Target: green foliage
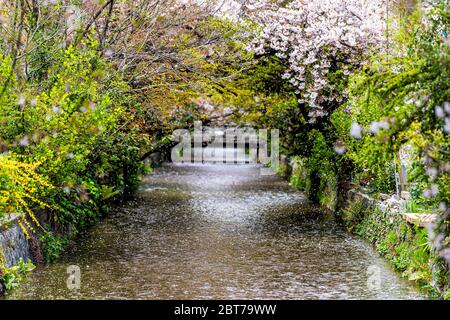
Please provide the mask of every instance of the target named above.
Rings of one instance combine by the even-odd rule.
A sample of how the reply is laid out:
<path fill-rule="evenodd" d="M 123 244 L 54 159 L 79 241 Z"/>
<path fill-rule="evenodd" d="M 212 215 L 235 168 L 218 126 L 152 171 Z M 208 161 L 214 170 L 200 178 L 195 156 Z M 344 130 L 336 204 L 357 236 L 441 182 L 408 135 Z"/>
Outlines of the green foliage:
<path fill-rule="evenodd" d="M 310 173 L 311 184 L 311 188 L 309 191 L 310 198 L 314 199 L 316 197 L 319 202 L 324 205 L 326 204 L 332 208 L 334 208 L 334 201 L 332 193 L 335 192 L 337 184 L 337 176 L 339 162 L 337 160 L 336 153 L 332 150 L 330 148 L 326 140 L 325 135 L 318 131 L 314 130 L 309 133 L 309 139 L 311 142 L 312 148 L 306 164 Z M 327 198 L 331 196 L 331 200 Z"/>
<path fill-rule="evenodd" d="M 345 207 L 340 209 L 339 213 L 339 217 L 344 223 L 347 229 L 351 232 L 355 231 L 358 235 L 362 236 L 364 233 L 363 226 L 359 224 L 364 220 L 365 214 L 365 209 L 362 200 L 357 200 L 352 202 L 351 202 Z"/>
<path fill-rule="evenodd" d="M 450 26 L 450 4 L 448 0 L 440 0 L 435 3 L 428 14 L 418 11 L 407 17 L 396 37 L 396 48 L 390 56 L 375 56 L 370 64 L 363 70 L 352 77 L 350 83 L 350 99 L 345 109 L 338 110 L 333 116 L 335 125 L 348 151 L 345 155 L 355 166 L 355 182 L 369 187 L 376 192 L 394 192 L 394 173 L 399 171 L 399 162 L 397 155 L 402 148 L 408 147 L 411 167 L 407 173 L 412 197 L 407 204 L 406 210 L 413 212 L 433 212 L 442 214 L 443 218 L 434 232 L 447 239 L 450 232 L 447 214 L 443 214 L 450 203 L 449 175 L 448 166 L 450 162 L 450 143 L 448 129 L 449 112 L 444 110 L 450 101 L 450 47 L 448 42 Z M 448 266 L 430 250 L 425 230 L 414 230 L 407 239 L 401 238 L 397 229 L 384 236 L 382 232 L 373 232 L 372 228 L 378 223 L 370 218 L 371 223 L 363 223 L 357 227 L 361 235 L 371 238 L 378 245 L 378 249 L 408 278 L 416 281 L 433 296 L 438 295 L 440 290 L 448 286 Z M 358 123 L 363 129 L 363 137 L 359 140 L 349 136 L 351 122 Z M 370 130 L 378 122 L 384 122 L 384 129 Z M 448 248 L 448 240 L 440 242 L 440 248 Z"/>
<path fill-rule="evenodd" d="M 290 178 L 291 185 L 300 190 L 308 193 L 310 189 L 310 173 L 309 173 L 305 163 L 305 159 L 299 156 L 296 156 L 292 158 L 291 157 L 292 171 Z"/>
<path fill-rule="evenodd" d="M 27 83 L 24 88 L 18 84 L 13 75 L 6 91 L 1 97 L 0 121 L 4 124 L 0 128 L 0 142 L 9 153 L 14 152 L 18 158 L 28 162 L 37 162 L 41 164 L 37 170 L 39 174 L 49 180 L 55 188 L 46 192 L 39 190 L 35 197 L 49 204 L 52 221 L 75 234 L 93 222 L 103 212 L 107 209 L 107 201 L 120 194 L 127 194 L 136 189 L 143 166 L 140 162 L 142 141 L 138 135 L 139 130 L 133 123 L 133 116 L 128 113 L 125 104 L 129 102 L 126 94 L 128 87 L 108 62 L 103 59 L 97 49 L 97 43 L 89 38 L 80 48 L 70 47 L 66 49 L 60 49 L 53 54 L 53 64 L 46 69 L 45 81 L 38 83 Z M 12 73 L 11 60 L 7 57 L 0 61 L 0 84 Z"/>
<path fill-rule="evenodd" d="M 57 260 L 60 256 L 69 242 L 67 236 L 56 235 L 51 231 L 45 230 L 40 236 L 39 238 L 42 244 L 42 248 L 46 262 L 53 262 Z"/>
<path fill-rule="evenodd" d="M 18 265 L 8 268 L 1 273 L 0 281 L 5 287 L 7 291 L 11 290 L 17 287 L 20 283 L 25 277 L 28 273 L 35 269 L 35 266 L 30 262 L 24 262 L 22 258 L 18 261 Z"/>
<path fill-rule="evenodd" d="M 424 199 L 422 195 L 416 196 L 418 195 L 414 196 L 408 201 L 407 202 L 405 206 L 405 210 L 406 212 L 417 213 L 430 213 L 429 206 L 426 204 L 424 204 Z"/>
<path fill-rule="evenodd" d="M 417 228 L 413 230 L 407 238 L 400 238 L 395 231 L 391 230 L 388 234 L 386 238 L 381 240 L 377 246 L 377 248 L 386 258 L 392 262 L 394 267 L 410 280 L 415 281 L 432 297 L 439 295 L 439 288 L 445 287 L 447 274 L 442 267 L 438 271 L 433 269 L 433 265 L 436 264 L 436 258 L 431 251 L 428 240 L 428 234 L 426 230 Z M 435 283 L 436 277 L 440 283 Z"/>
<path fill-rule="evenodd" d="M 439 297 L 443 296 L 443 291 L 448 285 L 448 271 L 445 263 L 430 246 L 428 237 L 428 233 L 426 229 L 416 227 L 409 224 L 398 214 L 382 211 L 376 207 L 364 203 L 362 199 L 358 198 L 348 202 L 345 208 L 340 210 L 340 215 L 348 230 L 356 232 L 360 236 L 373 244 L 377 251 L 388 260 L 392 263 L 393 267 L 398 271 L 406 278 L 414 282 L 431 297 Z"/>
<path fill-rule="evenodd" d="M 403 145 L 412 146 L 412 156 L 416 162 L 409 178 L 422 191 L 427 185 L 427 175 L 420 160 L 425 156 L 431 158 L 437 167 L 448 162 L 449 137 L 444 133 L 443 120 L 436 116 L 435 108 L 450 100 L 450 81 L 448 77 L 450 64 L 450 47 L 443 41 L 450 25 L 448 0 L 442 0 L 437 2 L 429 14 L 425 16 L 419 12 L 410 15 L 402 24 L 402 28 L 396 37 L 396 52 L 388 56 L 374 56 L 372 62 L 362 71 L 353 76 L 350 82 L 350 99 L 346 110 L 351 110 L 345 120 L 345 112 L 341 109 L 334 117 L 336 126 L 348 149 L 346 156 L 354 162 L 359 180 L 369 180 L 375 190 L 382 192 L 393 191 L 394 173 L 398 164 L 395 155 Z M 436 181 L 442 192 L 430 205 L 436 205 L 440 201 L 447 201 L 445 189 L 448 185 L 448 173 L 444 173 Z M 364 129 L 365 133 L 360 141 L 348 136 L 350 122 L 358 122 Z M 381 129 L 379 133 L 371 134 L 369 127 L 376 121 L 382 121 L 387 125 L 388 129 Z"/>
<path fill-rule="evenodd" d="M 448 290 L 444 296 L 444 300 L 450 300 L 450 290 Z"/>

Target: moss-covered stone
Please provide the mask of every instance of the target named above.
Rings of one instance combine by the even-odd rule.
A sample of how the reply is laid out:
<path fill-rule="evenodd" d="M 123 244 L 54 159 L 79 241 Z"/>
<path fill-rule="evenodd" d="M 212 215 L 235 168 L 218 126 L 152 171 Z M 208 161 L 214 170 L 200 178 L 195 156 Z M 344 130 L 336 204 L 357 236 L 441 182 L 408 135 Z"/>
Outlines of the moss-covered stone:
<path fill-rule="evenodd" d="M 445 262 L 431 249 L 428 239 L 428 232 L 424 229 L 407 223 L 399 213 L 385 210 L 378 206 L 376 201 L 351 191 L 347 205 L 338 211 L 338 215 L 349 231 L 353 232 L 371 243 L 377 251 L 391 263 L 396 270 L 400 272 L 402 276 L 414 282 L 432 298 L 445 298 L 446 292 L 449 288 L 448 271 Z"/>

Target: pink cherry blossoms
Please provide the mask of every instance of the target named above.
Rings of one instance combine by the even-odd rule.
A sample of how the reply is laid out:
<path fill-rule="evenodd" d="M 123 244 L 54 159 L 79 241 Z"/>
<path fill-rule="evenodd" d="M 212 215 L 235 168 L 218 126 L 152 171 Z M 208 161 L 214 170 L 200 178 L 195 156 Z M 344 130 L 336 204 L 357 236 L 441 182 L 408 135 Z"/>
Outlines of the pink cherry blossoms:
<path fill-rule="evenodd" d="M 285 6 L 278 5 L 271 2 L 261 1 L 253 1 L 247 5 L 248 16 L 262 25 L 262 31 L 259 37 L 251 43 L 250 50 L 259 55 L 273 53 L 285 63 L 287 68 L 283 78 L 290 82 L 295 88 L 299 103 L 309 105 L 308 121 L 313 124 L 320 118 L 329 114 L 332 108 L 343 101 L 347 94 L 346 90 L 338 90 L 329 78 L 330 73 L 339 72 L 339 76 L 345 79 L 356 68 L 360 67 L 364 63 L 364 59 L 371 49 L 381 50 L 385 45 L 386 10 L 384 0 L 330 0 L 294 1 Z"/>

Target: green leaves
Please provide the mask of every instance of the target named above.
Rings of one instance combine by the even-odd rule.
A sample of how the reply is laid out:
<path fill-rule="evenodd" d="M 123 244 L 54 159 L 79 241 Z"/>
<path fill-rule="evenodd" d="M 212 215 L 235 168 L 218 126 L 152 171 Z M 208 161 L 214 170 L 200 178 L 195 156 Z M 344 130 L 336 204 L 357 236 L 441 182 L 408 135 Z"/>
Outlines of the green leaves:
<path fill-rule="evenodd" d="M 40 82 L 31 81 L 20 85 L 16 80 L 16 75 L 11 65 L 11 59 L 7 57 L 0 61 L 0 84 L 7 83 L 8 87 L 0 98 L 0 139 L 3 152 L 15 153 L 20 160 L 40 163 L 38 173 L 47 178 L 56 188 L 50 191 L 38 190 L 32 195 L 39 200 L 43 200 L 51 206 L 51 222 L 76 233 L 92 223 L 107 209 L 106 202 L 115 196 L 137 187 L 139 171 L 143 166 L 140 162 L 140 147 L 142 143 L 137 130 L 130 130 L 129 123 L 133 121 L 130 110 L 133 106 L 124 104 L 128 101 L 128 86 L 110 63 L 103 59 L 95 41 L 91 39 L 83 43 L 79 47 L 53 48 L 53 62 L 40 77 Z M 48 260 L 54 260 L 65 245 L 65 240 L 54 239 L 47 232 L 42 239 L 48 243 Z"/>
<path fill-rule="evenodd" d="M 28 273 L 35 269 L 35 267 L 30 261 L 24 262 L 21 257 L 17 265 L 9 268 L 5 271 L 0 279 L 4 286 L 7 291 L 16 288 L 25 277 Z"/>
<path fill-rule="evenodd" d="M 40 240 L 43 246 L 43 250 L 44 256 L 46 262 L 53 262 L 58 259 L 69 242 L 67 237 L 59 236 L 61 235 L 56 235 L 50 231 L 45 230 L 40 236 Z"/>

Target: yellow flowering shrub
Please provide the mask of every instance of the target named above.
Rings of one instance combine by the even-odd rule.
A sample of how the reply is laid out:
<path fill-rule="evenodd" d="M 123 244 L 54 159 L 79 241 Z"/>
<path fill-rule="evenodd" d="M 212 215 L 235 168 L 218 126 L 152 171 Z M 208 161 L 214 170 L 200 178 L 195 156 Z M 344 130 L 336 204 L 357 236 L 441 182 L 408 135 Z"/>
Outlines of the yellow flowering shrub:
<path fill-rule="evenodd" d="M 31 237 L 28 233 L 34 231 L 33 223 L 36 226 L 40 226 L 39 222 L 30 206 L 37 206 L 50 208 L 48 204 L 39 199 L 46 189 L 53 189 L 52 185 L 36 172 L 36 168 L 38 167 L 38 163 L 31 164 L 18 161 L 9 156 L 1 155 L 0 158 L 0 221 L 6 217 L 6 215 L 14 213 L 19 215 L 17 221 L 27 238 Z"/>
<path fill-rule="evenodd" d="M 2 250 L 0 247 L 0 276 L 4 274 L 5 273 L 7 269 L 5 264 L 3 256 Z"/>

